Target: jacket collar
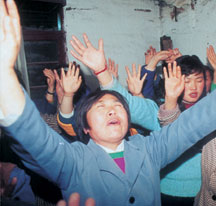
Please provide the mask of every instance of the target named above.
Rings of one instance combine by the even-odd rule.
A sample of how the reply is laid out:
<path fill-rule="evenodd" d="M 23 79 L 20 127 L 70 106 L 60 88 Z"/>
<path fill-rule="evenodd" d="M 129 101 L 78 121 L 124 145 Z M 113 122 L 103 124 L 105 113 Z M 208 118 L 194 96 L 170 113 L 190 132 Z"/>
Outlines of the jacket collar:
<path fill-rule="evenodd" d="M 105 171 L 111 173 L 116 176 L 123 181 L 127 181 L 130 184 L 134 184 L 142 166 L 145 158 L 145 152 L 141 151 L 139 147 L 132 142 L 134 141 L 123 141 L 125 142 L 124 149 L 125 169 L 125 175 L 109 155 L 108 153 L 107 153 L 91 139 L 90 138 L 89 144 L 88 142 L 87 146 L 92 152 L 97 160 L 98 166 L 101 171 Z"/>

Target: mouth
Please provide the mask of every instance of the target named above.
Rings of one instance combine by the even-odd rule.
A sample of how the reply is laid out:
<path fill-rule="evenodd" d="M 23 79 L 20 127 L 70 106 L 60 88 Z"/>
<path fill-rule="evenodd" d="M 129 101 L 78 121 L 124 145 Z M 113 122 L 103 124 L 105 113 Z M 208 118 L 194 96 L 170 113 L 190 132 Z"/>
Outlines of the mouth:
<path fill-rule="evenodd" d="M 189 96 L 192 98 L 197 98 L 198 94 L 197 92 L 192 92 L 194 93 L 190 93 Z"/>
<path fill-rule="evenodd" d="M 117 119 L 112 119 L 110 120 L 109 120 L 107 125 L 109 126 L 113 126 L 121 124 L 119 123 L 121 122 Z"/>

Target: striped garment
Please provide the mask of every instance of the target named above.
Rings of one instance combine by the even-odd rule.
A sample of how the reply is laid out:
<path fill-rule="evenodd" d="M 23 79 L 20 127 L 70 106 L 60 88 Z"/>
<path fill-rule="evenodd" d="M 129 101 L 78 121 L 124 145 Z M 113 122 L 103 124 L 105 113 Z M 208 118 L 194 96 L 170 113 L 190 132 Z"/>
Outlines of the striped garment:
<path fill-rule="evenodd" d="M 124 174 L 125 172 L 125 166 L 124 155 L 124 151 L 120 151 L 122 152 L 109 153 L 109 154 L 111 157 L 123 172 Z"/>

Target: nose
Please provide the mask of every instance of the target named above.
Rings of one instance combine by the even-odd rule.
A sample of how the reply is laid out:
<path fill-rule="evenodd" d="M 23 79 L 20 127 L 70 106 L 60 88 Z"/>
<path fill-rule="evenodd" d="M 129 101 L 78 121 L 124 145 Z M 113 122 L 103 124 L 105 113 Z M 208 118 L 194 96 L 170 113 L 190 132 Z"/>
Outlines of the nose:
<path fill-rule="evenodd" d="M 116 113 L 116 112 L 114 108 L 115 107 L 109 107 L 108 114 L 110 116 L 117 114 Z"/>
<path fill-rule="evenodd" d="M 191 81 L 190 88 L 194 90 L 197 89 L 197 83 L 195 81 Z"/>

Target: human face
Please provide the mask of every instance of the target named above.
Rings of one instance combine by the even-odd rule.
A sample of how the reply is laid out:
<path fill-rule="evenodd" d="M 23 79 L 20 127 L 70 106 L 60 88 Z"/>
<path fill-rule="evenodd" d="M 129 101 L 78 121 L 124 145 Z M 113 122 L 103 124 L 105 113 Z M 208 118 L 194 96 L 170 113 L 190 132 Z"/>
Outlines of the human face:
<path fill-rule="evenodd" d="M 87 120 L 90 129 L 84 129 L 85 134 L 87 134 L 87 132 L 96 143 L 111 149 L 115 150 L 125 136 L 128 130 L 128 115 L 124 107 L 116 97 L 110 94 L 107 94 L 102 97 L 95 103 L 93 104 L 91 108 L 87 113 Z"/>
<path fill-rule="evenodd" d="M 212 81 L 210 73 L 207 69 L 206 72 L 206 92 L 210 92 L 211 85 Z"/>
<path fill-rule="evenodd" d="M 204 78 L 204 77 L 203 73 L 194 73 L 185 77 L 185 88 L 184 93 L 183 100 L 189 103 L 195 103 L 200 97 L 203 91 L 205 83 Z"/>

